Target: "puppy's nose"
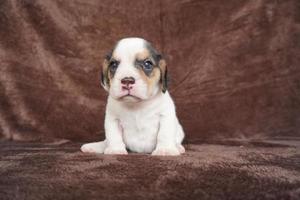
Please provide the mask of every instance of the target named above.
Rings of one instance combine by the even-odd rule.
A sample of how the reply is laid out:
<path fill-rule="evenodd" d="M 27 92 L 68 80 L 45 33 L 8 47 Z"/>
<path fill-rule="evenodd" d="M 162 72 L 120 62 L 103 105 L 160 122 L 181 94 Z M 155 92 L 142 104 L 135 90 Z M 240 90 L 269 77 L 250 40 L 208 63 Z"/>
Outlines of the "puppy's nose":
<path fill-rule="evenodd" d="M 128 86 L 129 85 L 133 85 L 135 83 L 135 79 L 132 77 L 126 77 L 122 79 L 121 78 L 121 83 Z"/>

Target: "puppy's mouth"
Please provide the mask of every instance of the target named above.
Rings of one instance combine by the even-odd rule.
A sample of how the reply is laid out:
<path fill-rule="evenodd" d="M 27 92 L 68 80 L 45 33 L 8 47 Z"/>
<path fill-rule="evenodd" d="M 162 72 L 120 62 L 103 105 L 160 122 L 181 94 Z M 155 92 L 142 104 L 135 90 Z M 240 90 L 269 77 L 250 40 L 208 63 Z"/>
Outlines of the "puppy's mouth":
<path fill-rule="evenodd" d="M 129 99 L 133 99 L 136 100 L 141 101 L 142 99 L 136 96 L 129 94 L 125 94 L 127 95 L 124 95 L 118 98 L 121 100 Z"/>

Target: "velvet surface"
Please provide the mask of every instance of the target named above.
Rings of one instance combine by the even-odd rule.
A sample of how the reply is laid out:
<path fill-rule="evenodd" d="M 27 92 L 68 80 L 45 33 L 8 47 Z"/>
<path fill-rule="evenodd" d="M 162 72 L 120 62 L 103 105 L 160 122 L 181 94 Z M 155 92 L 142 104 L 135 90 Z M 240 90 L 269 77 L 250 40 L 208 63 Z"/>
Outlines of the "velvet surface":
<path fill-rule="evenodd" d="M 0 0 L 0 199 L 192 199 L 300 199 L 300 154 L 299 150 L 300 118 L 300 0 L 178 0 L 132 0 L 128 1 L 118 0 Z M 82 142 L 104 139 L 103 121 L 107 94 L 100 86 L 100 73 L 102 60 L 118 39 L 130 36 L 142 37 L 150 41 L 166 58 L 171 81 L 169 90 L 176 104 L 178 116 L 186 133 L 187 153 L 179 157 L 153 157 L 146 155 L 113 156 L 84 154 L 78 150 Z M 36 144 L 28 141 L 41 141 Z"/>
<path fill-rule="evenodd" d="M 85 154 L 78 151 L 79 144 L 75 143 L 55 144 L 22 143 L 0 142 L 0 199 L 10 200 L 15 199 L 33 200 L 56 199 L 109 199 L 113 200 L 122 199 L 170 199 L 174 200 L 191 199 L 241 199 L 245 200 L 270 199 L 285 199 L 298 200 L 300 196 L 300 143 L 299 142 L 282 141 L 243 143 L 236 141 L 219 141 L 219 145 L 215 143 L 207 144 L 193 144 L 185 145 L 187 153 L 179 157 L 156 157 L 148 155 L 132 154 L 125 156 L 118 156 Z"/>
<path fill-rule="evenodd" d="M 122 1 L 72 0 L 68 1 L 54 0 L 1 0 L 0 5 L 0 133 L 2 138 L 18 140 L 50 140 L 58 138 L 76 141 L 90 141 L 104 137 L 103 120 L 107 94 L 100 86 L 100 72 L 102 60 L 118 39 L 130 36 L 139 36 L 151 41 L 156 48 L 165 55 L 171 80 L 169 90 L 176 103 L 179 118 L 185 130 L 187 141 L 219 137 L 254 138 L 299 136 L 300 124 L 300 70 L 299 66 L 300 28 L 300 2 L 296 0 L 260 1 L 245 0 L 241 1 L 201 0 L 176 1 L 166 0 L 160 1 L 140 0 Z"/>

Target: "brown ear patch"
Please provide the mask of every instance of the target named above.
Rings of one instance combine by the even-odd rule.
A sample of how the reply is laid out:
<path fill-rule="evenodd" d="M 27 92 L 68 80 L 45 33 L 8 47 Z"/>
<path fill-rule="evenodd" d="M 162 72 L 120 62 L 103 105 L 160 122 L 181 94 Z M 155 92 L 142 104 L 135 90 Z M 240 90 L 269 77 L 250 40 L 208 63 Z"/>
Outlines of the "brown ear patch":
<path fill-rule="evenodd" d="M 160 59 L 158 64 L 160 71 L 161 74 L 160 79 L 161 84 L 162 88 L 162 92 L 165 93 L 168 87 L 168 80 L 167 65 L 165 60 L 164 59 Z"/>
<path fill-rule="evenodd" d="M 109 62 L 108 58 L 105 58 L 102 65 L 101 81 L 103 87 L 106 89 L 108 89 L 110 85 L 109 70 L 108 71 Z"/>

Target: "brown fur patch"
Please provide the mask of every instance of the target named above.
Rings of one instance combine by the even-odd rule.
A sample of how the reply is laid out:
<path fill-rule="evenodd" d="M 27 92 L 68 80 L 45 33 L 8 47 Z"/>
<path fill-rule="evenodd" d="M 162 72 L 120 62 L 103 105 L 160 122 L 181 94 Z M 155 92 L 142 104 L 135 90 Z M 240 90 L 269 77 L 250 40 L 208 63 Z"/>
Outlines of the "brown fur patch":
<path fill-rule="evenodd" d="M 148 83 L 147 81 L 149 94 L 151 91 L 152 93 L 152 90 L 154 86 L 158 81 L 159 83 L 160 77 L 161 74 L 159 69 L 155 67 L 152 72 L 150 76 L 148 78 Z"/>
<path fill-rule="evenodd" d="M 136 58 L 138 60 L 144 60 L 148 58 L 150 58 L 150 54 L 149 50 L 145 49 L 145 50 L 139 53 L 137 53 Z"/>
<path fill-rule="evenodd" d="M 160 69 L 156 67 L 155 66 L 153 70 L 150 75 L 151 76 L 147 76 L 140 67 L 139 70 L 139 72 L 141 76 L 141 77 L 146 83 L 148 87 L 148 93 L 149 95 L 152 91 L 154 86 L 160 79 Z"/>
<path fill-rule="evenodd" d="M 117 60 L 121 60 L 120 59 L 117 55 L 115 51 L 113 51 L 111 57 L 111 59 Z"/>
<path fill-rule="evenodd" d="M 109 87 L 110 83 L 110 79 L 108 67 L 109 65 L 109 61 L 106 59 L 104 59 L 102 69 L 102 73 L 103 79 L 102 84 L 103 82 L 104 86 Z"/>
<path fill-rule="evenodd" d="M 164 93 L 167 89 L 167 65 L 165 60 L 163 59 L 161 59 L 158 64 L 159 67 L 161 72 L 161 84 L 162 90 Z"/>

